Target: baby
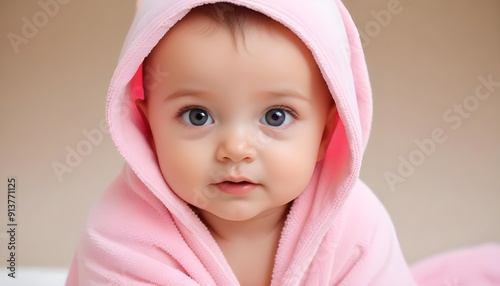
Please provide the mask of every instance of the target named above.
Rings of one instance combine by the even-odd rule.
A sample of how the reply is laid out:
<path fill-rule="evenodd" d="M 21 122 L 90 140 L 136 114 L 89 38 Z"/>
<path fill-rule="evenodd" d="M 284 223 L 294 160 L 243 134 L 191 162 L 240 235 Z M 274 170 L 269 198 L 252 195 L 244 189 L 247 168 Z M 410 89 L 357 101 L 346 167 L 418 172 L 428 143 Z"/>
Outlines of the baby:
<path fill-rule="evenodd" d="M 151 129 L 153 142 L 160 169 L 170 189 L 192 207 L 211 233 L 238 279 L 242 285 L 269 285 L 280 236 L 291 204 L 307 187 L 317 162 L 323 158 L 335 124 L 335 110 L 332 98 L 310 52 L 294 34 L 280 24 L 249 10 L 232 6 L 210 6 L 195 9 L 168 32 L 145 61 L 145 67 L 156 66 L 170 74 L 162 83 L 146 92 L 145 100 L 137 102 Z M 216 18 L 222 9 L 232 10 L 227 18 Z M 196 199 L 205 196 L 206 200 Z"/>
<path fill-rule="evenodd" d="M 373 193 L 358 180 L 362 154 L 368 138 L 371 119 L 371 94 L 360 42 L 353 23 L 340 1 L 236 1 L 208 4 L 204 0 L 171 1 L 149 0 L 140 6 L 110 87 L 108 101 L 108 124 L 114 141 L 126 161 L 123 171 L 96 203 L 90 214 L 87 228 L 70 270 L 67 285 L 402 285 L 415 285 L 403 257 L 389 216 Z"/>

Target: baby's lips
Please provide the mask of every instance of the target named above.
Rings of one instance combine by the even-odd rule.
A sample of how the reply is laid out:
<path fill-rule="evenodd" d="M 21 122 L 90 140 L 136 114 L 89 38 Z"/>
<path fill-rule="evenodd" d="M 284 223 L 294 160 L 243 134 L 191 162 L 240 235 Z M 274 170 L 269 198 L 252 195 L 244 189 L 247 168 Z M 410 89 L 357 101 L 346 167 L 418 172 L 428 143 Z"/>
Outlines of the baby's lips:
<path fill-rule="evenodd" d="M 232 195 L 245 195 L 253 191 L 258 185 L 250 182 L 245 181 L 235 182 L 228 181 L 224 181 L 213 185 L 215 185 L 220 191 Z"/>
<path fill-rule="evenodd" d="M 257 184 L 252 180 L 242 176 L 238 176 L 234 177 L 228 177 L 213 184 L 228 183 L 241 183 L 245 182 L 251 184 Z"/>

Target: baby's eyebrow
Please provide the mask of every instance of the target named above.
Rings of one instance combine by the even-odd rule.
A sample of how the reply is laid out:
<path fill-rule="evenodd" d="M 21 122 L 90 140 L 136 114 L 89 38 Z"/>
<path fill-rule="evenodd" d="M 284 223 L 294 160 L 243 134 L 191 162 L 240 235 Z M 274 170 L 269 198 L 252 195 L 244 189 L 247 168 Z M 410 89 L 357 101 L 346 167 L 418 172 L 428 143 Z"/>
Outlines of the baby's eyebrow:
<path fill-rule="evenodd" d="M 309 99 L 301 94 L 301 93 L 292 89 L 283 89 L 279 90 L 275 90 L 262 93 L 266 96 L 272 95 L 273 97 L 282 98 L 291 98 L 295 99 L 304 100 L 308 102 L 310 102 L 310 99 Z"/>
<path fill-rule="evenodd" d="M 182 88 L 183 89 L 179 89 L 165 96 L 164 101 L 170 101 L 178 98 L 190 96 L 208 96 L 211 94 L 206 92 L 198 90 Z"/>
<path fill-rule="evenodd" d="M 257 98 L 263 100 L 270 97 L 277 98 L 289 98 L 307 101 L 308 103 L 311 100 L 304 96 L 299 92 L 292 89 L 279 89 L 274 90 L 270 90 L 258 93 Z M 181 88 L 165 96 L 164 101 L 169 101 L 183 97 L 196 97 L 200 96 L 209 98 L 213 96 L 210 92 L 206 92 L 201 90 Z"/>

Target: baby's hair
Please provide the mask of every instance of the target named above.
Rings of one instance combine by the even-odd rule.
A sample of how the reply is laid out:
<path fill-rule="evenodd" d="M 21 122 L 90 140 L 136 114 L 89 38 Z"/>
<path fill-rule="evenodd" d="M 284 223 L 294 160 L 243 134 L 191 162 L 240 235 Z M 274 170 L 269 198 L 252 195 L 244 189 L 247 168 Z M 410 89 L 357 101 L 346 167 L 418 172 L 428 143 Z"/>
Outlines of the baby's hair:
<path fill-rule="evenodd" d="M 204 16 L 210 19 L 211 24 L 217 24 L 208 26 L 206 32 L 214 31 L 218 28 L 222 27 L 231 33 L 235 42 L 240 36 L 243 41 L 246 30 L 250 27 L 257 27 L 266 29 L 274 20 L 263 14 L 243 6 L 239 6 L 231 3 L 223 2 L 218 3 L 201 5 L 194 8 L 190 11 L 186 17 L 187 18 L 192 15 L 199 15 Z"/>

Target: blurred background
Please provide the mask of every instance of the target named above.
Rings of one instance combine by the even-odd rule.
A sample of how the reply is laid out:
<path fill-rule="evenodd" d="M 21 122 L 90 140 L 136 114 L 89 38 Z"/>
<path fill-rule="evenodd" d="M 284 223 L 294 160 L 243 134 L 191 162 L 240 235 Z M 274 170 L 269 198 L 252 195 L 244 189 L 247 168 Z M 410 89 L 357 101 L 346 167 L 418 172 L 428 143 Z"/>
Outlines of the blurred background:
<path fill-rule="evenodd" d="M 440 1 L 380 0 L 369 1 L 344 0 L 361 33 L 373 88 L 375 107 L 372 136 L 365 157 L 362 177 L 386 206 L 393 219 L 404 254 L 410 263 L 439 252 L 489 242 L 500 242 L 500 0 L 444 0 Z M 135 0 L 27 0 L 0 2 L 0 128 L 1 132 L 0 165 L 0 266 L 5 269 L 7 254 L 7 178 L 14 175 L 17 180 L 16 204 L 18 267 L 68 267 L 92 203 L 119 171 L 123 162 L 103 125 L 106 92 L 135 9 Z"/>

